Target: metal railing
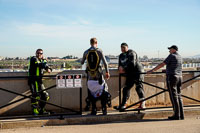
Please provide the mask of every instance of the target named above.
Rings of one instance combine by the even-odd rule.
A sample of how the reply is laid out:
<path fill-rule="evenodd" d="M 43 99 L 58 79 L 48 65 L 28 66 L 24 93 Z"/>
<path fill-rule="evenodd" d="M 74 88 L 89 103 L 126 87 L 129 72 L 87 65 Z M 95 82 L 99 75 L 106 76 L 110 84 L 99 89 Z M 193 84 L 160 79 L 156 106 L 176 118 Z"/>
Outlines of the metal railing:
<path fill-rule="evenodd" d="M 149 83 L 142 81 L 141 81 L 142 83 L 150 86 L 156 88 L 157 88 L 163 91 L 161 91 L 155 94 L 143 99 L 143 100 L 138 101 L 126 107 L 125 110 L 122 111 L 138 111 L 139 114 L 141 110 L 155 109 L 164 108 L 172 108 L 170 107 L 155 107 L 151 108 L 139 109 L 138 108 L 134 109 L 129 109 L 130 108 L 144 101 L 146 101 L 163 93 L 169 90 Z M 119 74 L 119 105 L 121 105 L 121 79 L 122 76 L 125 76 L 125 74 Z M 200 102 L 200 100 L 194 98 L 181 94 L 182 97 L 192 100 L 196 102 Z M 182 82 L 182 84 L 184 84 L 199 77 L 200 77 L 200 73 L 199 75 L 195 76 L 192 78 Z M 183 73 L 189 73 L 200 72 L 200 71 L 183 71 Z M 164 72 L 154 72 L 151 74 L 162 74 L 166 72 Z M 183 107 L 189 107 L 200 106 L 200 105 L 188 105 L 186 106 Z M 138 73 L 141 74 L 146 74 L 146 72 L 142 72 L 144 73 Z M 129 110 L 127 110 L 128 108 Z"/>
<path fill-rule="evenodd" d="M 163 90 L 159 92 L 144 99 L 136 102 L 126 107 L 125 111 L 138 111 L 139 114 L 142 109 L 128 109 L 140 103 L 141 102 L 146 101 L 163 93 L 169 90 L 166 89 L 152 84 L 142 81 L 142 83 L 153 87 L 161 90 Z M 5 92 L 11 93 L 23 97 L 19 99 L 5 105 L 0 106 L 0 110 L 1 109 L 19 102 L 26 99 L 32 99 L 37 100 L 39 99 L 35 99 L 32 95 L 27 95 L 21 94 L 17 92 L 9 90 L 2 88 L 0 88 L 0 90 L 4 91 Z M 42 100 L 38 100 L 40 101 L 55 107 L 66 110 L 66 111 L 70 111 L 74 113 L 69 115 L 82 115 L 82 88 L 80 88 L 80 110 L 78 111 L 61 106 L 48 102 Z M 26 79 L 29 77 L 27 76 L 10 76 L 8 77 L 0 77 L 0 80 L 21 79 Z M 125 75 L 121 74 L 119 76 L 119 105 L 121 105 L 121 77 Z M 182 94 L 181 93 L 182 97 L 198 102 L 200 102 L 200 100 L 193 98 Z M 61 118 L 62 120 L 64 115 L 68 115 L 70 114 L 62 113 L 58 113 L 56 114 L 51 114 L 54 116 L 60 116 L 60 120 Z M 199 75 L 195 76 L 192 78 L 182 82 L 182 84 L 184 84 L 199 77 L 200 77 L 200 73 Z M 43 78 L 51 78 L 55 79 L 56 77 L 56 75 L 44 75 Z M 56 87 L 56 85 L 53 85 L 37 93 L 41 93 L 40 92 L 52 89 Z M 171 108 L 172 107 L 168 107 L 164 106 L 166 107 L 161 107 L 145 108 L 146 110 L 149 109 L 169 108 Z M 200 71 L 183 71 L 183 73 L 189 73 L 200 72 Z M 186 106 L 183 107 L 187 107 L 200 106 L 200 105 L 188 105 Z M 155 72 L 151 74 L 161 74 L 165 72 L 163 72 Z M 0 117 L 0 119 L 9 119 L 9 117 Z M 38 115 L 38 117 L 41 117 L 43 115 Z M 36 117 L 34 116 L 26 116 L 29 117 Z M 145 73 L 139 73 L 142 74 L 147 74 Z M 24 119 L 24 116 L 23 117 Z"/>
<path fill-rule="evenodd" d="M 70 113 L 70 115 L 82 115 L 82 88 L 81 86 L 79 91 L 80 101 L 80 110 L 78 111 L 76 111 L 72 109 L 54 104 L 40 99 L 36 99 L 36 98 L 32 96 L 34 95 L 27 95 L 21 94 L 17 92 L 2 88 L 0 88 L 0 90 L 6 92 L 14 94 L 23 97 L 19 99 L 4 105 L 0 106 L 0 109 L 2 109 L 9 106 L 17 103 L 23 100 L 27 99 L 32 100 L 30 99 L 36 100 L 40 102 L 44 102 L 49 105 L 62 109 L 64 109 L 64 110 L 73 112 L 75 114 Z M 0 80 L 5 79 L 3 80 L 18 79 L 28 79 L 28 76 L 9 76 L 5 77 L 7 76 L 3 77 L 0 77 Z M 66 113 L 53 113 L 55 114 L 51 114 L 47 116 L 60 116 L 60 120 L 61 118 L 62 120 L 64 115 L 69 115 L 69 112 L 68 114 Z M 38 94 L 44 91 L 46 91 L 52 89 L 56 87 L 56 85 L 53 85 L 45 89 L 41 90 L 38 92 L 37 92 Z M 56 75 L 46 75 L 42 76 L 39 77 L 41 77 L 53 79 L 56 79 Z M 24 117 L 22 118 L 27 117 L 38 117 L 45 116 L 45 117 L 48 115 L 40 115 L 36 116 L 15 116 L 15 118 Z M 0 119 L 8 119 L 11 117 L 7 116 L 9 117 L 0 117 Z"/>

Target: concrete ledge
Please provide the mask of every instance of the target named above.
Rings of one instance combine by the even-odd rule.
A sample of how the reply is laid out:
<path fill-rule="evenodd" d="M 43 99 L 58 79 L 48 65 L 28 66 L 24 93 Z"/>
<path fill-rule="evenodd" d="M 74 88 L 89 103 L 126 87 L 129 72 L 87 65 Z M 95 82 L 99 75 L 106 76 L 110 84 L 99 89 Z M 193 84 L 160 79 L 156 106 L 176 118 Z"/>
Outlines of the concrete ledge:
<path fill-rule="evenodd" d="M 155 111 L 157 110 L 151 111 L 147 111 L 144 116 L 143 119 L 159 118 L 167 118 L 167 117 L 172 115 L 174 113 L 169 109 L 167 110 L 159 110 Z M 194 107 L 196 108 L 188 108 L 184 109 L 184 114 L 187 118 L 187 116 L 200 115 L 200 110 L 199 106 L 198 108 Z"/>
<path fill-rule="evenodd" d="M 107 116 L 101 115 L 94 116 L 90 115 L 74 116 L 64 116 L 66 117 L 62 120 L 59 119 L 54 117 L 38 118 L 32 118 L 28 120 L 26 119 L 19 119 L 1 120 L 0 123 L 0 130 L 5 129 L 21 128 L 34 127 L 53 126 L 62 125 L 66 125 L 85 124 L 90 124 L 105 123 L 121 121 L 130 121 L 146 119 L 157 118 L 167 118 L 167 116 L 172 115 L 172 109 L 164 109 L 160 110 L 153 110 L 143 111 L 139 114 L 136 112 L 123 112 L 121 113 L 114 111 L 109 112 Z M 185 116 L 194 115 L 200 115 L 200 108 L 188 108 L 184 110 L 185 114 Z"/>
<path fill-rule="evenodd" d="M 2 120 L 1 119 L 0 125 L 0 129 L 8 129 L 17 128 L 36 127 L 48 126 L 63 125 L 68 125 L 81 124 L 85 124 L 104 123 L 117 121 L 130 120 L 138 120 L 143 118 L 144 114 L 144 113 L 137 114 L 135 113 L 124 113 L 120 114 L 110 114 L 105 116 L 103 115 L 92 116 L 92 115 L 74 116 L 69 116 L 63 119 L 64 120 L 56 119 L 52 119 L 50 116 L 48 120 L 35 120 L 41 118 L 33 118 L 30 120 L 20 119 Z"/>

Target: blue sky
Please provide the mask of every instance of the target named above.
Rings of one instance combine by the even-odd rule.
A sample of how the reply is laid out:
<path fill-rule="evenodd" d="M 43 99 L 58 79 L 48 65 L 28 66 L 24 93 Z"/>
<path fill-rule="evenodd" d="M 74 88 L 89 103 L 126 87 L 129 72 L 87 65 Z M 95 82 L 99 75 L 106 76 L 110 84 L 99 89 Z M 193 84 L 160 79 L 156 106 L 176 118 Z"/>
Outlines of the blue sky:
<path fill-rule="evenodd" d="M 0 0 L 0 56 L 9 57 L 27 57 L 34 54 L 36 49 L 40 48 L 44 49 L 45 56 L 57 56 L 62 57 L 70 54 L 81 57 L 83 52 L 90 46 L 89 41 L 91 37 L 95 37 L 98 39 L 99 47 L 103 50 L 105 55 L 120 55 L 120 44 L 123 42 L 127 42 L 130 48 L 136 51 L 139 56 L 147 55 L 149 57 L 166 57 L 169 53 L 167 47 L 174 44 L 179 47 L 180 54 L 184 57 L 200 54 L 200 0 Z"/>

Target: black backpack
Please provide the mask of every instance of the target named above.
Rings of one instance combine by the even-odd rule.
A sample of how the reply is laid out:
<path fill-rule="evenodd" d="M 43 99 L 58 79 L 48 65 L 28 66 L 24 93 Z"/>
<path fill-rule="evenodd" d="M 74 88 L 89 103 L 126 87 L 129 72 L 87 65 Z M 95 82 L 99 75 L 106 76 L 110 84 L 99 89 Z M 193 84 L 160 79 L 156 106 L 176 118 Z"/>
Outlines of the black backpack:
<path fill-rule="evenodd" d="M 100 62 L 100 59 L 96 49 L 92 50 L 89 50 L 86 58 L 87 60 L 87 70 L 90 76 L 92 77 L 96 77 L 96 76 L 99 71 L 100 64 L 99 66 Z"/>

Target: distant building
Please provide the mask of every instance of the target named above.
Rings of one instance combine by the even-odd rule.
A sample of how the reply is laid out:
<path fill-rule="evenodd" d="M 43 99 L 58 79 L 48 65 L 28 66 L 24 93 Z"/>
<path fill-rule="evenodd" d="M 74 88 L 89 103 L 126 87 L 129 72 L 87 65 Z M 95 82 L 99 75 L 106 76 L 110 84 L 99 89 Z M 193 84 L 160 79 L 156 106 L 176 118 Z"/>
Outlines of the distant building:
<path fill-rule="evenodd" d="M 57 57 L 47 57 L 47 59 L 52 60 L 59 60 L 61 58 Z"/>
<path fill-rule="evenodd" d="M 106 59 L 109 64 L 118 64 L 118 56 L 110 55 L 104 57 L 106 58 Z"/>
<path fill-rule="evenodd" d="M 0 60 L 3 60 L 5 58 L 1 56 L 0 55 Z"/>

